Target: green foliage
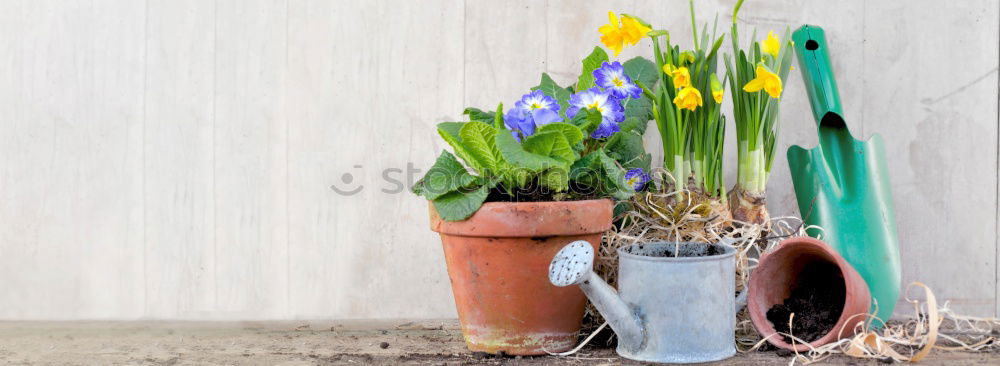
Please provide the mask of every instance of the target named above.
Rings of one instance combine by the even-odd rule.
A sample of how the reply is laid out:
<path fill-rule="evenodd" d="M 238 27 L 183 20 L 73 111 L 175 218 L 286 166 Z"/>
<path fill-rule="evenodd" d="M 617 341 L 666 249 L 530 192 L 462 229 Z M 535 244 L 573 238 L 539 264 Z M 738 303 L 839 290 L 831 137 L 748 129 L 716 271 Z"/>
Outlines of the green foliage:
<path fill-rule="evenodd" d="M 650 100 L 647 96 L 643 95 L 638 99 L 632 99 L 628 100 L 624 107 L 625 107 L 625 113 L 626 119 L 631 118 L 635 118 L 645 123 L 654 118 L 652 111 L 652 104 Z M 645 129 L 645 125 L 643 125 L 643 132 Z"/>
<path fill-rule="evenodd" d="M 578 79 L 576 86 L 576 90 L 585 90 L 595 86 L 595 79 L 593 75 L 593 71 L 601 67 L 603 63 L 608 61 L 608 55 L 601 47 L 595 47 L 591 54 L 582 61 L 582 72 Z"/>
<path fill-rule="evenodd" d="M 590 153 L 574 163 L 570 170 L 569 178 L 580 184 L 600 193 L 618 199 L 629 199 L 634 193 L 631 188 L 625 182 L 625 170 L 620 166 L 616 160 L 611 157 L 602 149 Z"/>
<path fill-rule="evenodd" d="M 480 122 L 468 122 L 460 131 L 463 147 L 471 159 L 475 160 L 479 166 L 485 168 L 480 172 L 486 175 L 494 175 L 502 170 L 500 165 L 504 164 L 494 142 L 497 131 L 493 126 Z"/>
<path fill-rule="evenodd" d="M 464 220 L 476 212 L 488 196 L 490 191 L 496 184 L 492 182 L 491 181 L 469 190 L 457 190 L 448 192 L 432 200 L 433 205 L 438 213 L 444 220 L 453 221 Z"/>
<path fill-rule="evenodd" d="M 602 120 L 602 114 L 595 112 L 593 113 L 589 110 L 580 110 L 573 118 L 570 123 L 576 126 L 582 130 L 584 134 L 589 136 L 593 131 L 597 129 Z"/>
<path fill-rule="evenodd" d="M 468 116 L 470 121 L 475 121 L 489 123 L 493 123 L 495 119 L 495 113 L 483 111 L 477 108 L 466 108 L 463 114 Z"/>
<path fill-rule="evenodd" d="M 623 63 L 623 67 L 625 74 L 629 76 L 633 81 L 641 84 L 648 88 L 653 88 L 659 77 L 660 71 L 653 62 L 645 58 L 637 56 Z"/>
<path fill-rule="evenodd" d="M 747 191 L 755 193 L 763 193 L 772 167 L 777 136 L 780 99 L 772 98 L 765 92 L 745 92 L 742 88 L 757 76 L 756 71 L 757 66 L 761 66 L 777 74 L 784 84 L 787 80 L 787 75 L 792 65 L 793 48 L 790 35 L 790 31 L 787 27 L 781 39 L 777 56 L 761 51 L 761 45 L 756 40 L 756 30 L 752 33 L 749 49 L 744 49 L 740 46 L 738 29 L 735 18 L 743 1 L 739 1 L 734 10 L 730 36 L 734 54 L 725 56 L 725 64 L 733 101 L 733 116 L 735 120 L 736 135 L 739 142 L 737 151 L 738 161 L 737 186 Z"/>
<path fill-rule="evenodd" d="M 609 138 L 605 146 L 605 150 L 610 157 L 621 164 L 623 168 L 628 169 L 640 168 L 648 172 L 651 165 L 651 155 L 645 151 L 643 144 L 642 135 L 639 129 L 640 124 L 637 119 L 632 118 L 622 123 L 622 130 Z M 625 123 L 631 121 L 631 123 Z"/>
<path fill-rule="evenodd" d="M 594 87 L 593 71 L 609 59 L 605 51 L 598 47 L 582 62 L 582 74 L 573 86 L 561 87 L 547 74 L 542 74 L 539 85 L 532 88 L 554 98 L 559 103 L 563 121 L 538 126 L 534 133 L 519 141 L 505 125 L 502 103 L 495 111 L 486 111 L 476 108 L 466 108 L 464 112 L 469 122 L 445 122 L 438 125 L 438 132 L 455 153 L 443 152 L 425 176 L 412 187 L 413 192 L 430 200 L 442 219 L 450 221 L 463 220 L 471 216 L 493 193 L 515 197 L 519 191 L 536 185 L 550 191 L 552 199 L 610 197 L 627 200 L 634 192 L 624 179 L 626 169 L 637 168 L 650 169 L 650 156 L 642 148 L 642 135 L 651 116 L 649 98 L 632 99 L 625 105 L 627 119 L 620 125 L 621 131 L 606 139 L 589 138 L 602 121 L 600 112 L 582 109 L 571 119 L 565 116 L 571 94 L 575 91 Z M 624 63 L 626 73 L 635 79 L 653 85 L 657 82 L 657 68 L 649 61 L 637 57 Z"/>
<path fill-rule="evenodd" d="M 725 133 L 725 121 L 722 117 L 721 105 L 713 99 L 711 82 L 716 75 L 718 52 L 725 35 L 716 35 L 714 27 L 710 30 L 707 23 L 701 29 L 700 35 L 696 27 L 693 2 L 690 3 L 693 49 L 685 50 L 672 44 L 668 33 L 651 32 L 655 62 L 656 80 L 641 73 L 636 74 L 648 78 L 639 80 L 644 88 L 644 97 L 632 112 L 626 105 L 626 115 L 640 119 L 651 117 L 655 120 L 663 146 L 663 166 L 667 172 L 667 184 L 678 184 L 686 186 L 689 178 L 693 178 L 696 187 L 709 196 L 725 200 L 722 167 L 722 149 Z M 701 104 L 692 110 L 677 106 L 674 101 L 680 90 L 693 87 L 701 96 Z M 686 69 L 689 76 L 687 83 L 675 85 L 672 76 L 662 71 L 666 67 L 671 70 Z M 640 61 L 636 60 L 634 65 L 629 65 L 633 69 L 640 68 Z M 647 110 L 651 116 L 638 114 Z M 647 70 L 649 65 L 641 67 Z"/>
<path fill-rule="evenodd" d="M 424 196 L 428 199 L 433 200 L 449 192 L 455 191 L 468 186 L 477 180 L 476 178 L 469 174 L 459 161 L 449 152 L 443 151 L 434 164 L 423 178 L 415 184 L 412 190 L 416 194 Z"/>

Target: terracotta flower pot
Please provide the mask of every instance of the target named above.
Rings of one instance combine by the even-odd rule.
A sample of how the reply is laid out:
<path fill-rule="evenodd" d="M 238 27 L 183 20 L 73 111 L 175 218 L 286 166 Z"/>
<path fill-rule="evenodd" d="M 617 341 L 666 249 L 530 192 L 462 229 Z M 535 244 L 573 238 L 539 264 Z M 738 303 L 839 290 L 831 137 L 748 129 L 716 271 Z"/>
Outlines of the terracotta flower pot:
<path fill-rule="evenodd" d="M 457 222 L 442 221 L 431 204 L 431 229 L 440 234 L 464 338 L 470 351 L 516 355 L 537 355 L 568 350 L 576 344 L 587 299 L 578 287 L 556 287 L 548 281 L 549 262 L 563 246 L 575 240 L 586 240 L 596 247 L 601 243 L 602 233 L 612 226 L 613 204 L 609 199 L 596 200 L 552 202 L 487 202 L 469 219 Z"/>
<path fill-rule="evenodd" d="M 867 284 L 854 268 L 826 243 L 810 237 L 794 237 L 782 241 L 775 250 L 761 257 L 758 267 L 752 272 L 748 292 L 748 300 L 747 307 L 753 323 L 758 332 L 773 345 L 788 350 L 809 351 L 807 344 L 796 343 L 794 347 L 781 336 L 776 334 L 775 325 L 767 318 L 767 311 L 777 304 L 783 303 L 798 286 L 805 270 L 811 270 L 810 276 L 824 276 L 839 287 L 841 280 L 843 284 L 844 301 L 842 310 L 834 326 L 822 336 L 808 343 L 814 348 L 853 335 L 854 326 L 867 320 L 865 315 L 869 310 L 871 298 Z"/>

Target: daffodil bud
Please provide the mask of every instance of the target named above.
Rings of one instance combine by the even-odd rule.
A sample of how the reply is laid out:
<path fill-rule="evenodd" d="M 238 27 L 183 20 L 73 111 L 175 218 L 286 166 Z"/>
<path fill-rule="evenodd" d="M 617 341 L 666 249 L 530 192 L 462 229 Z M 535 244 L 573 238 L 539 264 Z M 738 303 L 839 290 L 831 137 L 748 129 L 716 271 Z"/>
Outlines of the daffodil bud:
<path fill-rule="evenodd" d="M 680 54 L 679 59 L 679 60 L 682 65 L 687 64 L 693 64 L 695 60 L 695 55 L 690 51 L 685 51 Z"/>
<path fill-rule="evenodd" d="M 761 47 L 761 51 L 767 54 L 770 54 L 774 57 L 778 57 L 780 50 L 780 42 L 778 38 L 773 31 L 770 31 L 767 38 L 762 41 Z"/>
<path fill-rule="evenodd" d="M 717 104 L 721 104 L 724 96 L 724 89 L 716 74 L 712 73 L 710 80 L 710 85 L 713 98 Z"/>

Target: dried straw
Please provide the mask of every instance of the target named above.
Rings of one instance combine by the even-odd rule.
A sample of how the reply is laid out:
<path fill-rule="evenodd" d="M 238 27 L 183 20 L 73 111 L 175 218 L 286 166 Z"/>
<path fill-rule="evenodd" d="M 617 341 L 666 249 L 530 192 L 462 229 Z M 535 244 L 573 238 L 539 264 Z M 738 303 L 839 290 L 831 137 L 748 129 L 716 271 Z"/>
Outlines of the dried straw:
<path fill-rule="evenodd" d="M 595 272 L 611 284 L 617 281 L 617 249 L 632 244 L 659 241 L 671 241 L 717 243 L 728 243 L 737 249 L 736 264 L 737 292 L 747 287 L 751 272 L 756 266 L 761 255 L 775 248 L 781 240 L 789 237 L 804 236 L 807 229 L 823 233 L 822 227 L 805 226 L 798 217 L 776 217 L 761 225 L 740 222 L 732 219 L 725 205 L 685 191 L 671 193 L 649 193 L 636 195 L 631 202 L 633 209 L 619 217 L 624 224 L 606 235 L 595 262 Z M 1000 350 L 1000 319 L 972 317 L 957 314 L 947 302 L 939 308 L 932 290 L 920 282 L 913 282 L 907 289 L 922 288 L 924 300 L 905 299 L 913 305 L 914 317 L 904 322 L 891 322 L 887 324 L 873 314 L 866 315 L 867 320 L 850 330 L 853 336 L 802 353 L 796 352 L 788 364 L 811 364 L 839 354 L 854 358 L 917 362 L 927 356 L 932 349 L 955 351 L 981 351 Z M 758 334 L 745 310 L 737 316 L 736 345 L 740 352 L 753 352 L 759 350 L 767 341 Z M 581 347 L 602 329 L 604 321 L 592 305 L 588 305 L 584 326 L 584 330 L 594 330 Z M 809 343 L 791 334 L 779 333 L 771 336 L 787 336 L 795 343 Z M 873 323 L 883 325 L 880 329 L 874 329 Z"/>

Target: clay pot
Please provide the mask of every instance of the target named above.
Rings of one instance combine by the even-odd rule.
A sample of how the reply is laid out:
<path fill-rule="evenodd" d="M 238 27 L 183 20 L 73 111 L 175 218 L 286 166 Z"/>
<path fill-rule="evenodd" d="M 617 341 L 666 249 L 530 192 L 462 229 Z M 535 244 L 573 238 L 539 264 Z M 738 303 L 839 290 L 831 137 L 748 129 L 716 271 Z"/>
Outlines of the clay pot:
<path fill-rule="evenodd" d="M 825 242 L 809 237 L 794 237 L 782 241 L 776 249 L 762 256 L 758 266 L 752 273 L 749 285 L 747 307 L 754 326 L 763 337 L 768 337 L 769 343 L 780 348 L 802 352 L 810 350 L 806 344 L 796 343 L 794 347 L 781 336 L 776 334 L 775 326 L 767 319 L 767 312 L 771 307 L 784 302 L 796 287 L 800 276 L 807 267 L 830 269 L 817 275 L 830 276 L 843 281 L 845 293 L 843 309 L 835 326 L 827 333 L 818 339 L 808 344 L 814 348 L 853 335 L 854 327 L 860 322 L 864 322 L 870 307 L 871 298 L 867 284 L 853 267 Z"/>
<path fill-rule="evenodd" d="M 612 227 L 613 201 L 599 200 L 552 202 L 487 202 L 469 219 L 457 222 L 442 221 L 431 204 L 431 229 L 440 234 L 463 335 L 470 351 L 514 355 L 539 355 L 571 349 L 576 343 L 587 299 L 578 286 L 558 287 L 551 284 L 548 278 L 549 263 L 557 252 L 569 242 L 584 240 L 594 245 L 596 251 L 602 240 L 602 233 Z"/>

